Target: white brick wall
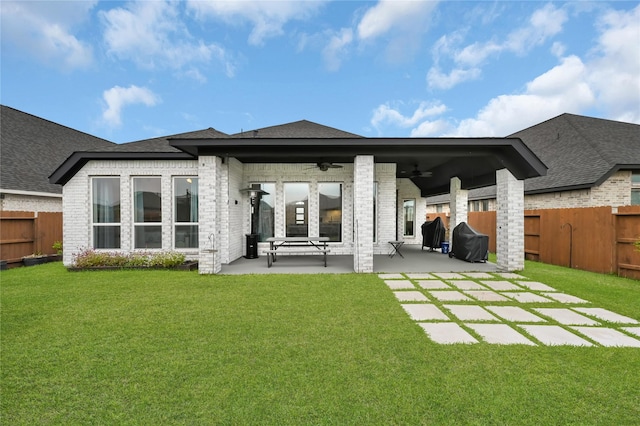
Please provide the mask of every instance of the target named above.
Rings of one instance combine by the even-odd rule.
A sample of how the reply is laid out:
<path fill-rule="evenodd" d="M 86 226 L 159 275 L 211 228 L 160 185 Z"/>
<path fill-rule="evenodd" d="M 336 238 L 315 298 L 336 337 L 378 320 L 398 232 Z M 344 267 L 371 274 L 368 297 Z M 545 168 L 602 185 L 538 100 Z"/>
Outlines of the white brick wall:
<path fill-rule="evenodd" d="M 497 185 L 497 202 L 498 206 L 497 215 L 496 246 L 498 267 L 504 270 L 509 271 L 522 270 L 524 267 L 524 188 L 522 180 L 518 180 L 506 169 L 496 171 Z"/>
<path fill-rule="evenodd" d="M 52 197 L 28 195 L 4 193 L 4 198 L 0 200 L 0 211 L 17 211 L 40 212 L 62 212 L 62 196 L 56 197 Z"/>
<path fill-rule="evenodd" d="M 221 159 L 213 156 L 200 156 L 198 160 L 199 190 L 199 237 L 200 241 L 199 258 L 199 274 L 206 274 L 218 273 L 221 269 L 221 255 L 226 249 L 220 245 L 221 238 L 220 215 L 220 185 L 222 173 L 221 170 Z M 214 253 L 210 253 L 211 248 L 217 251 Z M 203 242 L 207 242 L 206 246 Z"/>
<path fill-rule="evenodd" d="M 378 191 L 377 197 L 377 237 L 374 246 L 374 254 L 388 254 L 390 246 L 387 241 L 397 240 L 396 230 L 397 208 L 397 192 L 399 180 L 396 179 L 396 164 L 375 164 L 375 179 Z"/>
<path fill-rule="evenodd" d="M 372 212 L 373 212 L 373 186 L 375 170 L 373 156 L 356 156 L 354 163 L 354 210 L 355 230 L 354 253 L 353 257 L 354 261 L 354 269 L 356 272 L 367 273 L 373 272 L 373 228 L 374 224 Z"/>
<path fill-rule="evenodd" d="M 453 177 L 450 181 L 451 206 L 449 228 L 449 234 L 450 242 L 453 246 L 453 229 L 459 224 L 463 222 L 468 222 L 468 190 L 461 189 L 461 180 L 457 177 Z"/>

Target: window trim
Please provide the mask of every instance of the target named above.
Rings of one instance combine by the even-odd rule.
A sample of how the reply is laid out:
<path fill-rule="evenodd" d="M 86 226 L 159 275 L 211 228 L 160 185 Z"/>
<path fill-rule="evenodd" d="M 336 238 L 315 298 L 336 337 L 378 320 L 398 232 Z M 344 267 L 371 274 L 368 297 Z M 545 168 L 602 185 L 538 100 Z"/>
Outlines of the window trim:
<path fill-rule="evenodd" d="M 122 188 L 121 176 L 115 175 L 106 175 L 102 176 L 90 176 L 90 214 L 91 230 L 90 235 L 91 247 L 95 250 L 112 250 L 116 249 L 118 250 L 122 248 L 122 192 L 121 194 Z M 94 181 L 98 179 L 104 179 L 117 180 L 118 184 L 118 192 L 120 203 L 120 222 L 94 222 L 94 210 L 95 206 L 94 197 L 95 194 L 94 189 Z M 119 237 L 120 243 L 118 247 L 100 248 L 96 248 L 95 233 L 95 227 L 119 227 Z"/>
<path fill-rule="evenodd" d="M 402 217 L 402 227 L 403 237 L 416 237 L 416 208 L 417 206 L 415 198 L 403 198 Z M 411 234 L 406 234 L 407 222 L 407 218 L 405 204 L 407 202 L 413 202 L 413 218 L 412 225 Z"/>
<path fill-rule="evenodd" d="M 132 232 L 131 237 L 133 250 L 162 250 L 163 248 L 162 234 L 163 228 L 163 219 L 162 180 L 162 176 L 158 175 L 141 175 L 137 176 L 131 176 L 131 220 Z M 160 221 L 156 222 L 136 222 L 136 199 L 135 195 L 136 191 L 135 184 L 135 179 L 157 179 L 160 184 Z M 160 227 L 160 247 L 136 247 L 136 227 Z"/>
<path fill-rule="evenodd" d="M 344 213 L 344 183 L 340 181 L 325 181 L 321 182 L 317 182 L 317 208 L 318 228 L 319 232 L 321 223 L 320 220 L 321 213 L 320 198 L 321 194 L 320 190 L 320 186 L 324 184 L 333 184 L 341 186 L 340 187 L 340 239 L 336 241 L 330 241 L 327 243 L 335 243 L 340 244 L 344 242 L 344 225 L 343 221 Z"/>
<path fill-rule="evenodd" d="M 172 246 L 174 250 L 195 250 L 199 248 L 199 210 L 197 213 L 198 222 L 181 222 L 177 221 L 178 211 L 177 213 L 176 190 L 176 183 L 178 179 L 195 179 L 197 184 L 198 192 L 196 195 L 198 198 L 198 207 L 199 205 L 199 177 L 196 175 L 180 175 L 172 177 L 172 193 L 171 197 L 172 209 L 171 223 L 172 235 Z M 176 230 L 177 226 L 195 226 L 197 230 L 198 240 L 198 244 L 194 247 L 176 247 Z"/>

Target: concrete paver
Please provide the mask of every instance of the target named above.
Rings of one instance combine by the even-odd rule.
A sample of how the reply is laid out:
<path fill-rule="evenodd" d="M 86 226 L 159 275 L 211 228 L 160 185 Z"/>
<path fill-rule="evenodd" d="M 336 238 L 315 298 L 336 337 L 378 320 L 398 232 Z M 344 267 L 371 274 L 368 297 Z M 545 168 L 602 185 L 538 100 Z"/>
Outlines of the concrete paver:
<path fill-rule="evenodd" d="M 448 309 L 454 316 L 463 321 L 500 321 L 500 320 L 480 306 L 474 305 L 458 305 L 444 304 L 444 308 Z"/>
<path fill-rule="evenodd" d="M 484 324 L 470 323 L 464 325 L 472 329 L 478 334 L 488 343 L 495 344 L 520 344 L 536 346 L 537 345 L 517 331 L 505 324 Z"/>
<path fill-rule="evenodd" d="M 417 281 L 418 285 L 422 288 L 427 289 L 450 289 L 451 287 L 447 284 L 440 280 L 419 280 L 421 281 Z"/>
<path fill-rule="evenodd" d="M 519 307 L 515 306 L 486 306 L 486 309 L 503 318 L 508 321 L 517 322 L 547 322 L 546 320 L 531 313 Z"/>
<path fill-rule="evenodd" d="M 555 289 L 545 284 L 539 282 L 533 281 L 516 281 L 516 283 L 531 290 L 540 291 L 544 291 L 553 292 L 557 291 Z"/>
<path fill-rule="evenodd" d="M 445 344 L 470 343 L 478 343 L 477 340 L 456 323 L 418 323 L 425 331 L 430 338 L 437 343 Z"/>
<path fill-rule="evenodd" d="M 486 287 L 483 286 L 474 281 L 468 280 L 453 280 L 449 283 L 455 287 L 462 290 L 486 290 Z"/>
<path fill-rule="evenodd" d="M 406 278 L 403 274 L 395 273 L 387 273 L 385 274 L 379 274 L 378 277 L 384 280 L 389 279 L 406 279 Z"/>
<path fill-rule="evenodd" d="M 444 279 L 462 279 L 466 278 L 462 275 L 458 273 L 448 272 L 437 272 L 439 273 L 432 273 L 439 278 Z"/>
<path fill-rule="evenodd" d="M 523 290 L 523 288 L 512 283 L 507 281 L 488 281 L 484 280 L 479 282 L 483 283 L 482 284 L 494 290 L 500 291 L 519 290 Z"/>
<path fill-rule="evenodd" d="M 631 324 L 638 324 L 639 322 L 632 318 L 628 317 L 600 308 L 583 308 L 575 307 L 574 310 L 578 311 L 587 315 L 595 317 L 605 321 L 616 323 Z"/>
<path fill-rule="evenodd" d="M 428 273 L 407 273 L 406 276 L 411 279 L 422 279 L 426 280 L 431 279 L 436 279 L 436 277 Z"/>
<path fill-rule="evenodd" d="M 549 299 L 533 293 L 527 292 L 511 292 L 507 293 L 503 293 L 504 295 L 517 301 L 523 303 L 549 303 L 554 301 Z"/>
<path fill-rule="evenodd" d="M 511 300 L 505 297 L 500 294 L 493 291 L 485 290 L 487 291 L 464 291 L 464 293 L 480 301 L 489 301 L 494 302 L 509 301 Z"/>
<path fill-rule="evenodd" d="M 571 304 L 582 304 L 591 303 L 587 301 L 578 297 L 562 293 L 549 293 L 545 292 L 541 294 L 562 303 Z"/>
<path fill-rule="evenodd" d="M 629 333 L 634 334 L 638 336 L 640 336 L 640 327 L 622 327 L 622 329 Z"/>
<path fill-rule="evenodd" d="M 481 279 L 490 279 L 494 278 L 494 276 L 488 273 L 484 272 L 465 272 L 462 274 L 470 278 Z"/>
<path fill-rule="evenodd" d="M 407 312 L 412 319 L 416 321 L 439 320 L 449 320 L 449 317 L 444 314 L 438 307 L 432 304 L 401 304 L 402 308 Z"/>
<path fill-rule="evenodd" d="M 404 289 L 415 289 L 415 286 L 408 280 L 384 280 L 385 284 L 391 289 L 395 290 Z"/>
<path fill-rule="evenodd" d="M 430 291 L 429 293 L 435 298 L 441 301 L 465 301 L 472 300 L 468 296 L 458 291 Z"/>
<path fill-rule="evenodd" d="M 594 345 L 567 330 L 557 325 L 519 325 L 519 326 L 541 342 L 546 345 L 555 346 L 561 345 L 578 346 L 592 346 Z"/>
<path fill-rule="evenodd" d="M 561 324 L 568 325 L 599 325 L 600 323 L 587 317 L 577 313 L 569 309 L 565 308 L 535 308 L 534 310 L 541 314 L 553 319 Z"/>
<path fill-rule="evenodd" d="M 399 301 L 428 301 L 428 298 L 422 293 L 418 291 L 394 291 L 394 294 Z"/>
<path fill-rule="evenodd" d="M 574 326 L 570 328 L 575 329 L 575 330 L 600 344 L 607 347 L 640 347 L 640 340 L 628 336 L 617 330 L 604 327 L 584 327 Z"/>
<path fill-rule="evenodd" d="M 515 273 L 505 272 L 503 273 L 496 273 L 496 275 L 506 279 L 526 279 L 526 277 L 520 275 Z"/>

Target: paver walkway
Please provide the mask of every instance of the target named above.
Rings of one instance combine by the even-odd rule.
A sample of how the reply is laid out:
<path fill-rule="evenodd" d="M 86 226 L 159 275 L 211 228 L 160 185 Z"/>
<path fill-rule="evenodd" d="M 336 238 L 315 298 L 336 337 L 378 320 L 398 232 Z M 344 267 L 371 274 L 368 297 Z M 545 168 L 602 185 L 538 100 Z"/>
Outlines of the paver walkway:
<path fill-rule="evenodd" d="M 412 320 L 416 321 L 430 339 L 440 344 L 472 344 L 482 342 L 493 344 L 552 345 L 623 347 L 640 347 L 640 321 L 592 305 L 589 301 L 560 292 L 547 285 L 514 273 L 431 273 L 379 274 Z"/>

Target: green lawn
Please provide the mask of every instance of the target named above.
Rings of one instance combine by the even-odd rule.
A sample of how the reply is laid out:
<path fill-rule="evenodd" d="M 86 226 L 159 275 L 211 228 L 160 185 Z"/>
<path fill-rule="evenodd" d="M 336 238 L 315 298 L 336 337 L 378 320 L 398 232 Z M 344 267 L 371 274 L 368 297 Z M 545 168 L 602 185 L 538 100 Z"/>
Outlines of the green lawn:
<path fill-rule="evenodd" d="M 569 424 L 638 425 L 640 417 L 640 349 L 626 348 L 541 347 L 488 345 L 439 345 L 430 341 L 420 327 L 410 319 L 387 286 L 375 275 L 291 275 L 201 276 L 195 272 L 133 271 L 70 273 L 58 263 L 1 272 L 1 423 L 7 425 L 68 424 L 346 424 L 565 425 Z M 618 313 L 640 319 L 640 282 L 529 262 L 522 274 Z"/>

